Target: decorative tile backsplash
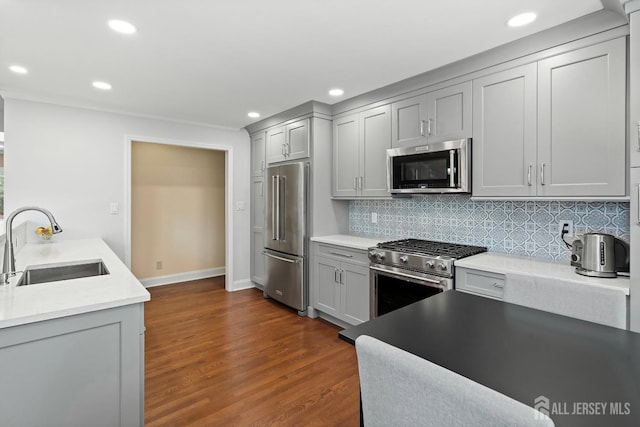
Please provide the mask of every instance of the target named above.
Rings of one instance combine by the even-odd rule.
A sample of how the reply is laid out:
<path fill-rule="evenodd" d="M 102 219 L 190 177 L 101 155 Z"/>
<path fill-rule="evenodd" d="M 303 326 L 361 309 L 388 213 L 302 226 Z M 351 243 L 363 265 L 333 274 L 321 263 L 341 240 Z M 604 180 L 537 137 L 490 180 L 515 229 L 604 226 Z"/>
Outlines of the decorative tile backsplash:
<path fill-rule="evenodd" d="M 614 235 L 629 242 L 629 202 L 597 202 L 529 201 L 472 201 L 469 195 L 430 195 L 404 199 L 382 200 L 358 200 L 349 202 L 349 230 L 351 234 L 364 236 L 389 238 L 389 240 L 409 237 L 448 242 L 486 246 L 489 251 L 540 258 L 562 262 L 569 262 L 571 252 L 561 241 L 558 229 L 561 220 L 573 220 L 575 234 L 602 232 Z M 372 213 L 377 213 L 377 224 L 371 221 Z M 570 244 L 572 239 L 567 237 Z"/>

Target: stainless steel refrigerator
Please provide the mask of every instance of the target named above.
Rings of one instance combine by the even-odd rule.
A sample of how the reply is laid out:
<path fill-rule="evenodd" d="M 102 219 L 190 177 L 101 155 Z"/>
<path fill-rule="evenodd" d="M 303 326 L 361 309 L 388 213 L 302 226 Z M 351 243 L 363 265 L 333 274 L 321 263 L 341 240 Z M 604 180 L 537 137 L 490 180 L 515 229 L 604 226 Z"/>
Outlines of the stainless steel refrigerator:
<path fill-rule="evenodd" d="M 266 202 L 265 249 L 264 253 L 266 264 L 267 276 L 264 288 L 265 294 L 274 299 L 298 310 L 300 314 L 306 313 L 308 302 L 308 292 L 306 267 L 307 249 L 307 188 L 309 165 L 305 162 L 268 167 L 266 173 L 267 193 Z"/>

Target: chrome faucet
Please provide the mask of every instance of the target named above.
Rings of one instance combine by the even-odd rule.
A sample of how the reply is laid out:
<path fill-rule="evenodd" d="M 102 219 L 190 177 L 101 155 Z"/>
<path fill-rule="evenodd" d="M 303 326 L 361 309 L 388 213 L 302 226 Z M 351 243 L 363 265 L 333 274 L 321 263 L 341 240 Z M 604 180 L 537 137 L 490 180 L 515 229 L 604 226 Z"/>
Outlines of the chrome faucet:
<path fill-rule="evenodd" d="M 51 224 L 52 234 L 56 234 L 62 232 L 62 228 L 58 224 L 52 214 L 46 209 L 30 206 L 32 207 L 24 207 L 17 209 L 8 215 L 5 221 L 6 227 L 4 254 L 4 259 L 1 279 L 0 283 L 9 284 L 9 276 L 14 276 L 16 272 L 14 250 L 13 246 L 12 223 L 15 217 L 22 212 L 31 210 L 38 211 L 47 216 Z"/>

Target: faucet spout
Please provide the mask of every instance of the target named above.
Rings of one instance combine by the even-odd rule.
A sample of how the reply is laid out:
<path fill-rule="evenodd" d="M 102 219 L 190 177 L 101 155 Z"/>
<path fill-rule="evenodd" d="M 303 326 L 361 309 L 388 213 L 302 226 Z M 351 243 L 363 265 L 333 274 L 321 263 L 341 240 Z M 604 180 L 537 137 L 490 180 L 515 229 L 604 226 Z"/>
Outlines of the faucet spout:
<path fill-rule="evenodd" d="M 17 209 L 8 215 L 5 221 L 6 227 L 3 267 L 0 283 L 7 284 L 9 283 L 9 277 L 14 276 L 16 271 L 15 264 L 15 256 L 14 254 L 12 224 L 14 219 L 20 213 L 31 210 L 40 212 L 47 216 L 51 225 L 52 233 L 55 234 L 62 232 L 62 229 L 53 216 L 48 210 L 37 207 L 30 206 Z"/>

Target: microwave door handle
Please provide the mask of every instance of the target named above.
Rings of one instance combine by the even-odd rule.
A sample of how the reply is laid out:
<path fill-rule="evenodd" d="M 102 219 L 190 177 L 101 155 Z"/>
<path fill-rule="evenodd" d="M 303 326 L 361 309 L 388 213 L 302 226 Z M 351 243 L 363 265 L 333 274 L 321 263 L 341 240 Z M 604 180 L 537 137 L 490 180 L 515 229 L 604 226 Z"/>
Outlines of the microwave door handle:
<path fill-rule="evenodd" d="M 449 161 L 450 167 L 450 187 L 453 188 L 456 186 L 455 177 L 455 171 L 454 167 L 455 159 L 455 150 L 450 150 L 449 155 L 450 153 L 450 163 Z M 459 164 L 458 167 L 459 169 Z"/>

